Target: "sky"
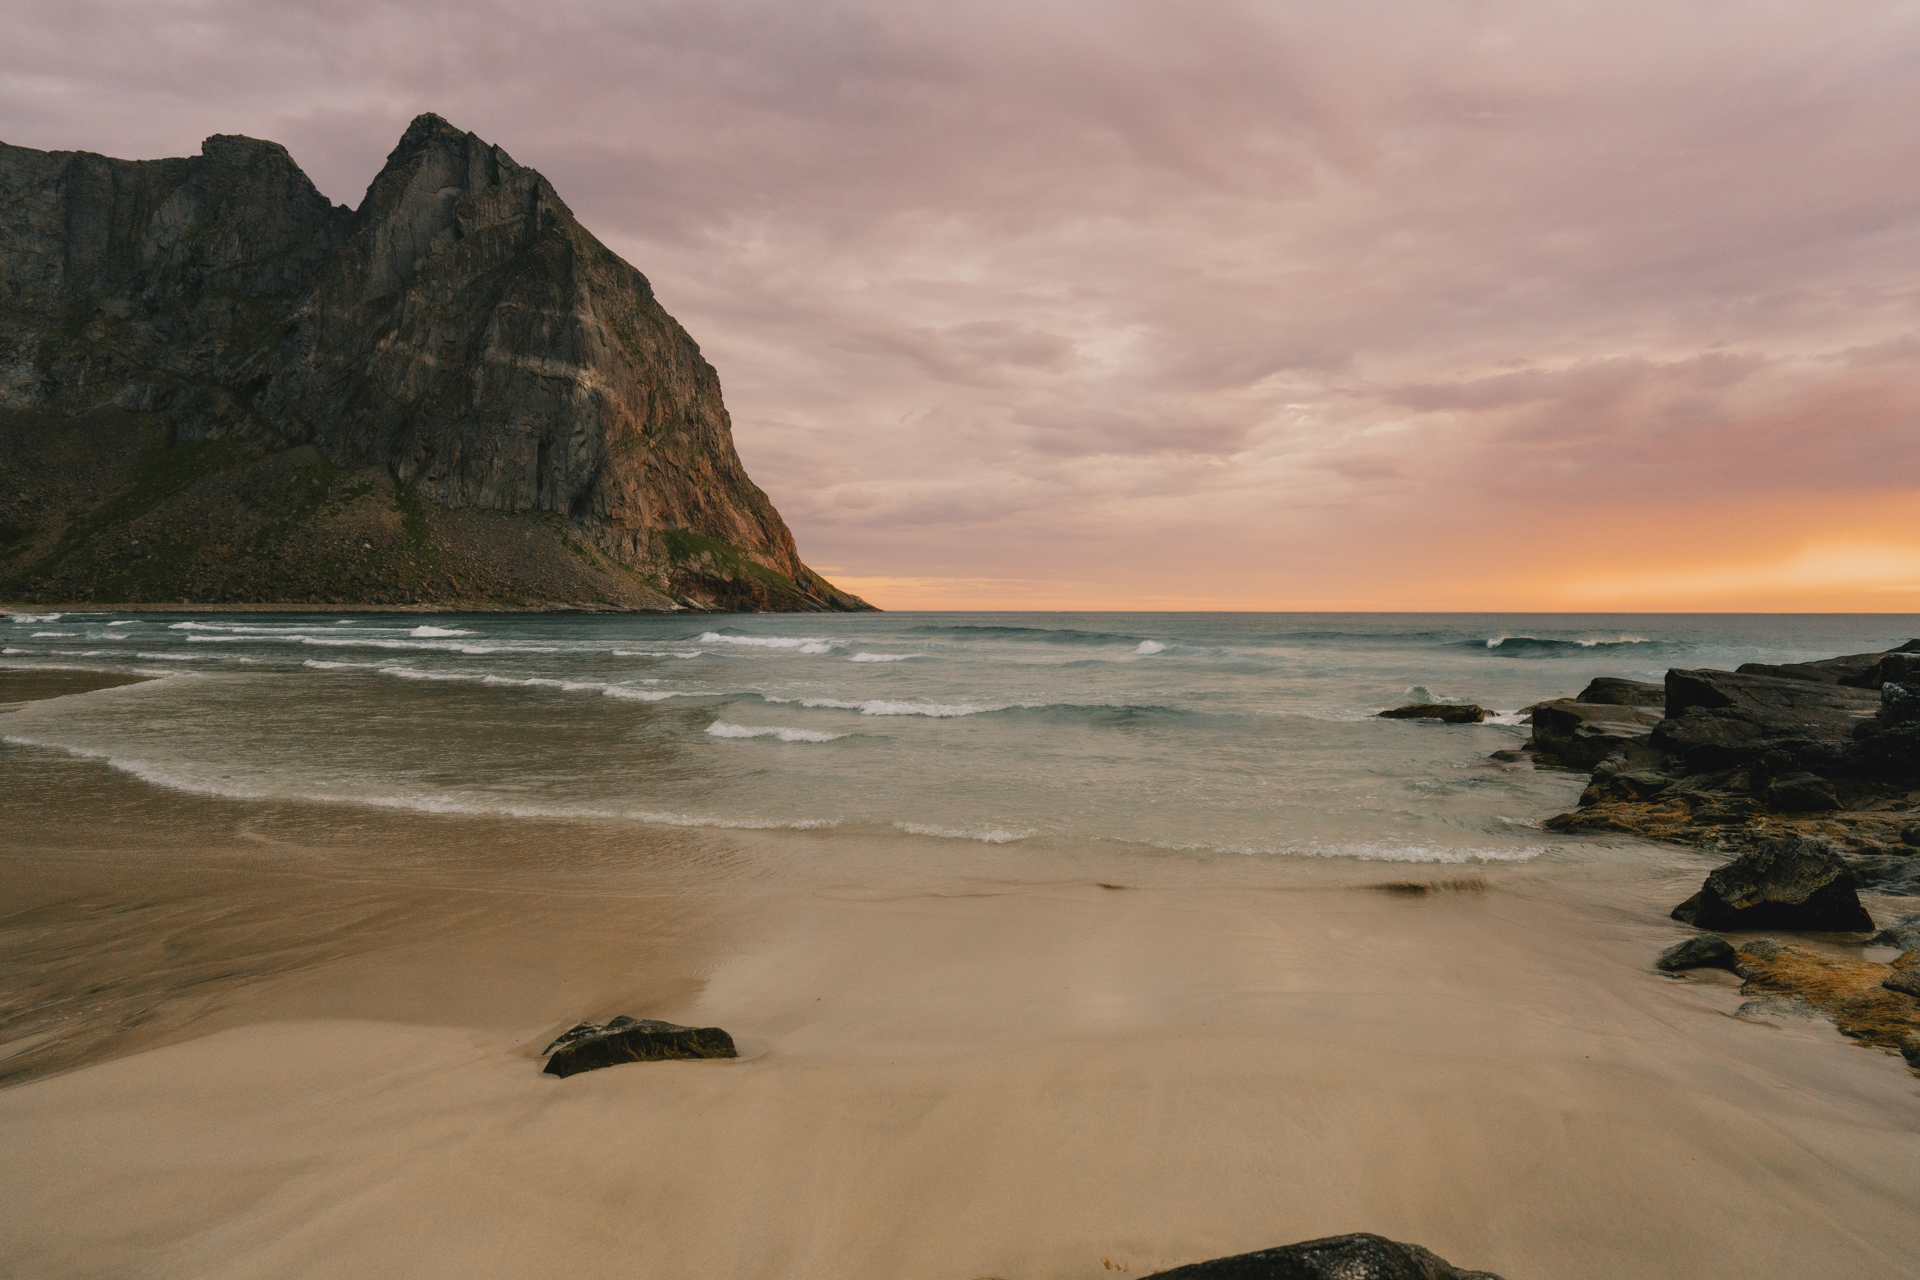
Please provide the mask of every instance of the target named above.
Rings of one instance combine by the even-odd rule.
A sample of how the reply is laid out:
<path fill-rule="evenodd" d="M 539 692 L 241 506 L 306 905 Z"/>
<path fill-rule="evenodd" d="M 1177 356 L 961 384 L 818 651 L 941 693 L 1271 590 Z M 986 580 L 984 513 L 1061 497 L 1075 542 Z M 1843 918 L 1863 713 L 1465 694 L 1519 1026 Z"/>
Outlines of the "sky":
<path fill-rule="evenodd" d="M 742 459 L 790 523 L 809 564 L 884 607 L 1616 611 L 1773 610 L 1920 611 L 1920 13 L 1910 0 L 1222 2 L 555 0 L 537 5 L 0 0 L 0 141 L 137 158 L 193 154 L 207 133 L 242 133 L 281 141 L 330 198 L 355 205 L 411 117 L 434 110 L 545 174 L 588 228 L 642 271 L 719 371 Z"/>

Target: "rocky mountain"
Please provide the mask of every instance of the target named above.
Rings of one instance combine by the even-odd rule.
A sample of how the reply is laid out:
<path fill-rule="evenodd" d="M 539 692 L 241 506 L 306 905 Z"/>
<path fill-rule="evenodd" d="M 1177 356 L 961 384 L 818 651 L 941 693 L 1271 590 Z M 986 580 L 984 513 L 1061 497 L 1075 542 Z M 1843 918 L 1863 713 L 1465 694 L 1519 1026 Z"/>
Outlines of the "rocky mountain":
<path fill-rule="evenodd" d="M 197 157 L 142 162 L 0 145 L 0 600 L 568 604 L 638 609 L 847 610 L 871 608 L 806 567 L 782 518 L 740 465 L 716 373 L 640 274 L 583 228 L 542 175 L 432 114 L 412 122 L 356 210 L 330 204 L 278 144 L 237 136 L 208 137 Z"/>

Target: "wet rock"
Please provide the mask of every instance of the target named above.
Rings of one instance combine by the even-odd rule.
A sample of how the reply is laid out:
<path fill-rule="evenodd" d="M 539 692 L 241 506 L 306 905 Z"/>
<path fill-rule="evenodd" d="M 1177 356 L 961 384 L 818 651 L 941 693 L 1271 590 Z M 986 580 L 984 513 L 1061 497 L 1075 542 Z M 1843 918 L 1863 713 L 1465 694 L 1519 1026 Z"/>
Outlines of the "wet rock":
<path fill-rule="evenodd" d="M 1481 723 L 1489 713 L 1479 706 L 1470 704 L 1416 704 L 1386 710 L 1379 713 L 1380 718 L 1434 720 L 1449 724 Z"/>
<path fill-rule="evenodd" d="M 1825 812 L 1840 808 L 1840 803 L 1831 784 L 1817 775 L 1809 773 L 1795 773 L 1775 780 L 1766 790 L 1766 805 L 1772 812 Z"/>
<path fill-rule="evenodd" d="M 1911 824 L 1902 829 L 1900 836 L 1902 843 L 1911 846 L 1920 847 L 1920 824 Z"/>
<path fill-rule="evenodd" d="M 1562 701 L 1547 704 L 1534 711 L 1531 748 L 1549 754 L 1570 767 L 1592 768 L 1617 750 L 1644 742 L 1661 717 L 1655 712 L 1635 706 Z"/>
<path fill-rule="evenodd" d="M 1656 961 L 1656 968 L 1669 973 L 1700 968 L 1721 968 L 1731 970 L 1735 967 L 1737 953 L 1731 945 L 1717 935 L 1707 934 L 1685 940 L 1664 950 Z"/>
<path fill-rule="evenodd" d="M 731 1035 L 719 1028 L 690 1028 L 660 1021 L 618 1016 L 603 1026 L 580 1023 L 556 1039 L 543 1052 L 551 1055 L 543 1073 L 564 1077 L 584 1071 L 630 1062 L 701 1058 L 732 1058 L 738 1056 Z"/>
<path fill-rule="evenodd" d="M 1818 771 L 1842 761 L 1858 727 L 1880 710 L 1881 699 L 1869 691 L 1802 680 L 1719 671 L 1675 669 L 1666 674 L 1666 718 L 1653 729 L 1650 744 L 1683 760 L 1690 772 L 1709 772 L 1759 764 L 1765 759 L 1771 772 Z"/>
<path fill-rule="evenodd" d="M 1881 930 L 1868 940 L 1867 945 L 1900 947 L 1905 952 L 1920 947 L 1920 913 L 1911 913 L 1903 916 L 1892 925 Z"/>
<path fill-rule="evenodd" d="M 1665 685 L 1633 681 L 1610 677 L 1597 677 L 1573 700 L 1578 703 L 1616 705 L 1642 707 L 1665 707 Z"/>
<path fill-rule="evenodd" d="M 1158 1273 L 1162 1280 L 1500 1280 L 1491 1273 L 1458 1269 L 1420 1246 L 1399 1243 L 1374 1234 L 1358 1233 L 1210 1260 Z"/>
<path fill-rule="evenodd" d="M 1808 837 L 1786 837 L 1763 844 L 1710 873 L 1700 891 L 1672 911 L 1672 918 L 1703 928 L 1752 930 L 1773 929 L 1832 932 L 1854 932 L 1874 929 L 1873 921 L 1859 901 L 1854 873 L 1827 841 Z"/>
<path fill-rule="evenodd" d="M 1744 990 L 1761 1000 L 1783 1001 L 1832 1016 L 1837 1029 L 1844 1035 L 1877 1047 L 1907 1053 L 1906 1045 L 1920 1034 L 1920 1002 L 1882 986 L 1907 956 L 1895 961 L 1893 966 L 1829 955 L 1770 939 L 1759 939 L 1740 948 L 1735 971 L 1747 981 Z"/>
<path fill-rule="evenodd" d="M 1902 970 L 1897 970 L 1880 983 L 1884 989 L 1920 999 L 1920 969 L 1909 968 Z"/>

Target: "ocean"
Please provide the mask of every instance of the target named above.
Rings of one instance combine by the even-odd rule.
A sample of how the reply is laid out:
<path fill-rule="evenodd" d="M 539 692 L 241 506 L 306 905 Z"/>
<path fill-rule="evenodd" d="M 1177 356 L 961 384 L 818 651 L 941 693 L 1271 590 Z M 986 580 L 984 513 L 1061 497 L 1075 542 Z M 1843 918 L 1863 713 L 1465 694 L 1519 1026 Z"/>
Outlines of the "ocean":
<path fill-rule="evenodd" d="M 13 612 L 0 627 L 0 668 L 82 668 L 156 676 L 149 681 L 26 705 L 0 717 L 5 742 L 97 761 L 159 787 L 210 796 L 587 823 L 613 842 L 633 827 L 749 829 L 893 837 L 908 856 L 960 866 L 989 845 L 1021 858 L 1243 860 L 1271 869 L 1308 862 L 1473 864 L 1550 863 L 1589 843 L 1553 837 L 1539 823 L 1575 803 L 1583 777 L 1490 764 L 1489 753 L 1525 742 L 1520 709 L 1604 675 L 1658 681 L 1666 668 L 1791 661 L 1887 647 L 1920 634 L 1920 616 L 1020 613 L 896 613 L 869 615 L 591 616 L 70 612 Z M 1471 701 L 1500 713 L 1484 725 L 1381 721 L 1377 711 L 1411 701 Z"/>

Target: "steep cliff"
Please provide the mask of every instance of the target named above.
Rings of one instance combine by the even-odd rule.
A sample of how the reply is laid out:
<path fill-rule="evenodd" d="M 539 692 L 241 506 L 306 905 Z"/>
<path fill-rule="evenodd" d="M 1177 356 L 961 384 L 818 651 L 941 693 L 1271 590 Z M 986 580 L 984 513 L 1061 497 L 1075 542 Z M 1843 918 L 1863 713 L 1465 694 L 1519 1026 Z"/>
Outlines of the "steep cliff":
<path fill-rule="evenodd" d="M 639 273 L 586 232 L 544 178 L 478 138 L 427 114 L 411 124 L 356 210 L 329 205 L 279 145 L 241 137 L 209 137 L 198 157 L 137 162 L 0 145 L 0 598 L 16 600 L 573 601 L 632 608 L 867 609 L 804 566 L 785 523 L 739 462 L 716 374 Z"/>

